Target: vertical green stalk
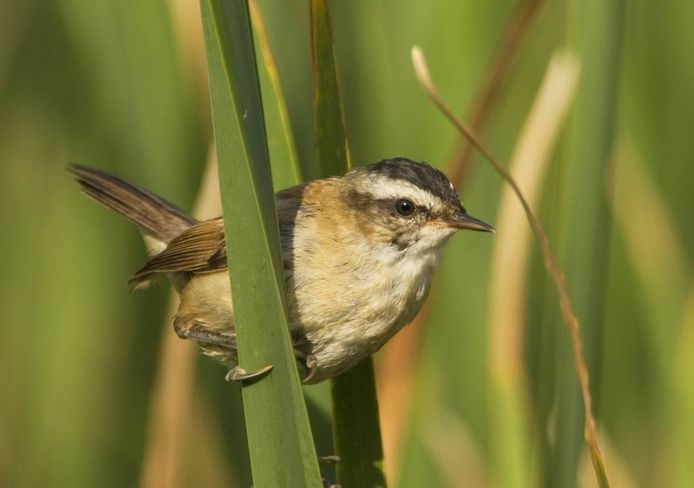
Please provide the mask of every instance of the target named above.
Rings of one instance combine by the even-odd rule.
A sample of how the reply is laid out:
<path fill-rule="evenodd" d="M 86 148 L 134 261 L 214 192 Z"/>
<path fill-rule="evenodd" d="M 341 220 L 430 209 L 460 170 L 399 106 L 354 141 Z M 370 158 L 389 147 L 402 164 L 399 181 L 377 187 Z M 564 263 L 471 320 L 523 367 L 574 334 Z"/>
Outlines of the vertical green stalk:
<path fill-rule="evenodd" d="M 351 370 L 343 374 L 334 381 L 332 387 L 335 452 L 342 458 L 336 469 L 338 481 L 343 487 L 385 487 L 386 483 L 382 468 L 383 455 L 381 441 L 377 399 L 374 377 L 373 362 L 371 358 L 367 358 Z"/>
<path fill-rule="evenodd" d="M 370 357 L 335 380 L 332 386 L 335 448 L 342 461 L 337 467 L 338 482 L 343 486 L 364 488 L 385 486 L 382 464 L 383 457 L 372 359 Z M 331 26 L 326 0 L 310 0 L 313 83 L 313 106 L 316 147 L 318 159 L 318 175 L 322 177 L 344 174 L 351 166 L 350 154 L 346 134 L 334 55 Z"/>
<path fill-rule="evenodd" d="M 312 64 L 314 129 L 319 178 L 344 174 L 352 165 L 346 132 L 334 56 L 333 39 L 327 4 L 327 0 L 310 0 L 311 25 Z"/>
<path fill-rule="evenodd" d="M 292 132 L 290 127 L 285 100 L 281 89 L 279 77 L 262 16 L 254 0 L 250 0 L 249 5 L 254 38 L 260 89 L 263 96 L 263 108 L 268 148 L 270 159 L 274 190 L 279 190 L 299 184 L 303 181 Z"/>
<path fill-rule="evenodd" d="M 620 56 L 623 8 L 622 0 L 587 0 L 582 2 L 573 2 L 570 21 L 571 41 L 582 60 L 582 76 L 568 141 L 562 181 L 560 224 L 561 259 L 577 313 L 583 325 L 582 334 L 593 387 L 600 378 L 598 363 L 607 275 L 607 253 L 609 245 L 610 214 L 605 194 L 610 159 L 612 155 L 617 86 L 620 72 Z M 577 464 L 583 444 L 583 417 L 580 392 L 571 358 L 569 338 L 564 334 L 557 334 L 557 432 L 550 472 L 549 486 L 575 486 Z M 600 478 L 601 486 L 608 482 Z"/>
<path fill-rule="evenodd" d="M 254 487 L 317 487 L 321 484 L 316 456 L 289 335 L 278 228 L 263 114 L 247 0 L 202 0 L 201 4 L 208 64 L 214 133 L 218 155 L 227 252 L 231 275 L 240 367 L 252 371 L 271 364 L 274 368 L 268 376 L 243 387 L 243 398 Z"/>
<path fill-rule="evenodd" d="M 249 3 L 254 35 L 256 56 L 258 60 L 258 71 L 263 103 L 263 107 L 274 189 L 279 190 L 301 183 L 303 179 L 285 102 L 274 57 L 272 53 L 262 14 L 255 1 L 250 0 Z M 321 454 L 331 454 L 333 450 L 331 414 L 330 386 L 327 382 L 303 388 L 312 424 L 316 449 Z"/>

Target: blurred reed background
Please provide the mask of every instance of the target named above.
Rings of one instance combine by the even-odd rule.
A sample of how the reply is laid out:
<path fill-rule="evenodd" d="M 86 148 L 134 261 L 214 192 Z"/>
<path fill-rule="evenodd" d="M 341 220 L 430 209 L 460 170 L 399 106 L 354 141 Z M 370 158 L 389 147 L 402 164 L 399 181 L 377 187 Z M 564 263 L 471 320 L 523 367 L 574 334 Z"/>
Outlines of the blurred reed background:
<path fill-rule="evenodd" d="M 507 198 L 498 177 L 476 156 L 469 158 L 456 133 L 418 88 L 408 57 L 412 44 L 422 45 L 442 96 L 480 131 L 493 152 L 512 165 L 555 243 L 582 321 L 601 442 L 613 486 L 694 486 L 694 286 L 692 282 L 694 150 L 690 129 L 694 123 L 693 3 L 683 0 L 661 2 L 492 0 L 374 1 L 330 2 L 348 135 L 356 165 L 398 155 L 426 160 L 442 168 L 457 168 L 461 194 L 471 213 L 497 225 L 497 235 L 461 234 L 449 244 L 426 311 L 376 357 L 386 470 L 390 486 L 593 486 L 595 481 L 581 436 L 582 419 L 566 332 L 557 315 L 557 300 L 518 208 Z M 122 2 L 111 0 L 4 1 L 0 23 L 0 207 L 4 277 L 0 285 L 0 486 L 251 486 L 238 388 L 223 382 L 223 368 L 191 353 L 191 347 L 172 336 L 164 286 L 129 294 L 125 281 L 146 257 L 137 230 L 83 198 L 63 168 L 71 161 L 116 172 L 190 209 L 197 198 L 200 215 L 215 214 L 214 182 L 201 192 L 211 137 L 199 4 L 190 0 Z M 305 175 L 314 176 L 308 1 L 259 1 Z M 319 454 L 331 454 L 326 386 L 306 387 Z"/>

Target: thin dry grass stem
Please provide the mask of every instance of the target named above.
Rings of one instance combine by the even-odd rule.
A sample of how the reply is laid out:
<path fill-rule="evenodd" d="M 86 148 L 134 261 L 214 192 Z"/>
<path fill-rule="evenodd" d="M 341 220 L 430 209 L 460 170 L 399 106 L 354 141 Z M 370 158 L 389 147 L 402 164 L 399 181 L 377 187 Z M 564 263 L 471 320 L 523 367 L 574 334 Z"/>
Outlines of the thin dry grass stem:
<path fill-rule="evenodd" d="M 516 3 L 513 11 L 505 25 L 490 65 L 485 73 L 485 77 L 473 100 L 475 101 L 466 118 L 473 129 L 476 133 L 482 133 L 509 73 L 515 59 L 532 24 L 540 10 L 544 0 L 521 0 Z M 460 185 L 469 168 L 474 146 L 462 137 L 455 149 L 447 170 L 447 174 L 456 187 Z"/>
<path fill-rule="evenodd" d="M 421 49 L 415 46 L 412 50 L 412 61 L 418 80 L 437 107 L 489 162 L 512 189 L 522 206 L 530 226 L 540 245 L 545 266 L 558 291 L 561 314 L 571 338 L 575 367 L 582 394 L 584 415 L 584 437 L 590 451 L 593 464 L 599 484 L 603 486 L 608 486 L 605 464 L 599 447 L 594 418 L 592 412 L 592 399 L 589 387 L 589 375 L 583 352 L 579 322 L 576 316 L 563 274 L 559 267 L 543 227 L 535 216 L 517 184 L 507 170 L 486 148 L 474 132 L 467 128 L 446 105 L 438 94 L 432 80 Z"/>
<path fill-rule="evenodd" d="M 635 474 L 632 472 L 633 466 L 626 462 L 623 454 L 618 448 L 608 434 L 601 436 L 601 447 L 605 454 L 605 457 L 610 460 L 610 477 L 612 485 L 621 488 L 637 488 L 643 484 L 643 480 L 639 483 L 636 478 Z M 594 488 L 595 484 L 595 475 L 590 454 L 588 449 L 583 449 L 580 456 L 578 464 L 576 484 L 576 488 Z M 667 483 L 663 479 L 659 479 L 660 486 L 687 486 Z"/>
<path fill-rule="evenodd" d="M 384 469 L 388 479 L 395 479 L 404 422 L 408 414 L 408 408 L 412 386 L 412 378 L 416 363 L 416 351 L 421 341 L 422 327 L 427 321 L 430 309 L 428 301 L 412 323 L 389 342 L 379 356 L 377 375 L 380 417 L 384 455 Z M 522 46 L 522 42 L 543 4 L 543 0 L 519 0 L 503 29 L 498 46 L 486 71 L 485 76 L 475 97 L 476 101 L 468 115 L 472 127 L 477 131 L 481 131 L 488 121 L 499 94 L 510 72 L 510 68 Z M 468 172 L 473 147 L 465 138 L 461 138 L 448 165 L 446 173 L 457 188 L 462 184 Z M 437 292 L 437 285 L 435 281 L 430 296 L 435 296 Z"/>
<path fill-rule="evenodd" d="M 178 296 L 172 292 L 163 326 L 160 357 L 149 409 L 149 424 L 140 482 L 142 488 L 173 488 L 181 486 L 182 449 L 185 444 L 186 428 L 190 419 L 196 352 L 193 342 L 180 340 L 172 331 L 170 318 L 177 310 Z M 216 156 L 212 147 L 193 214 L 198 218 L 208 218 L 222 214 L 217 179 Z"/>

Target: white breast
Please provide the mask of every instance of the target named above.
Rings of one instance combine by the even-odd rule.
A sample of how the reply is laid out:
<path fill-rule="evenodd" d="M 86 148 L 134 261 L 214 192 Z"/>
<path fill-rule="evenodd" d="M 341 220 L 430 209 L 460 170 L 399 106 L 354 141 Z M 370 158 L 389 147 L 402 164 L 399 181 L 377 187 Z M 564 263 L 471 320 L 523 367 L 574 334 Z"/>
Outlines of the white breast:
<path fill-rule="evenodd" d="M 313 348 L 312 353 L 316 357 L 319 367 L 318 374 L 322 377 L 332 376 L 354 365 L 383 346 L 388 339 L 415 317 L 425 299 L 430 286 L 432 273 L 440 258 L 440 253 L 437 249 L 424 254 L 403 254 L 389 245 L 376 252 L 364 243 L 359 256 L 346 267 L 349 271 L 341 273 L 324 274 L 325 279 L 302 279 L 302 269 L 294 270 L 298 280 L 297 302 L 300 321 Z M 331 296 L 331 301 L 315 300 L 316 296 Z"/>

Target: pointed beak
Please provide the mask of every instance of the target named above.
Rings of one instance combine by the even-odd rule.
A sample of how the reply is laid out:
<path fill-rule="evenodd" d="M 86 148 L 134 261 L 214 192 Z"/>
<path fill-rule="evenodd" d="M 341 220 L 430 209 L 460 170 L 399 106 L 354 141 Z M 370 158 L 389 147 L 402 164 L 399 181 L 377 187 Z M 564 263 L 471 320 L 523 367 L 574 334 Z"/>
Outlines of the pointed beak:
<path fill-rule="evenodd" d="M 472 230 L 477 231 L 494 233 L 496 231 L 492 226 L 485 222 L 469 215 L 463 211 L 459 211 L 447 222 L 452 227 L 458 229 Z"/>

